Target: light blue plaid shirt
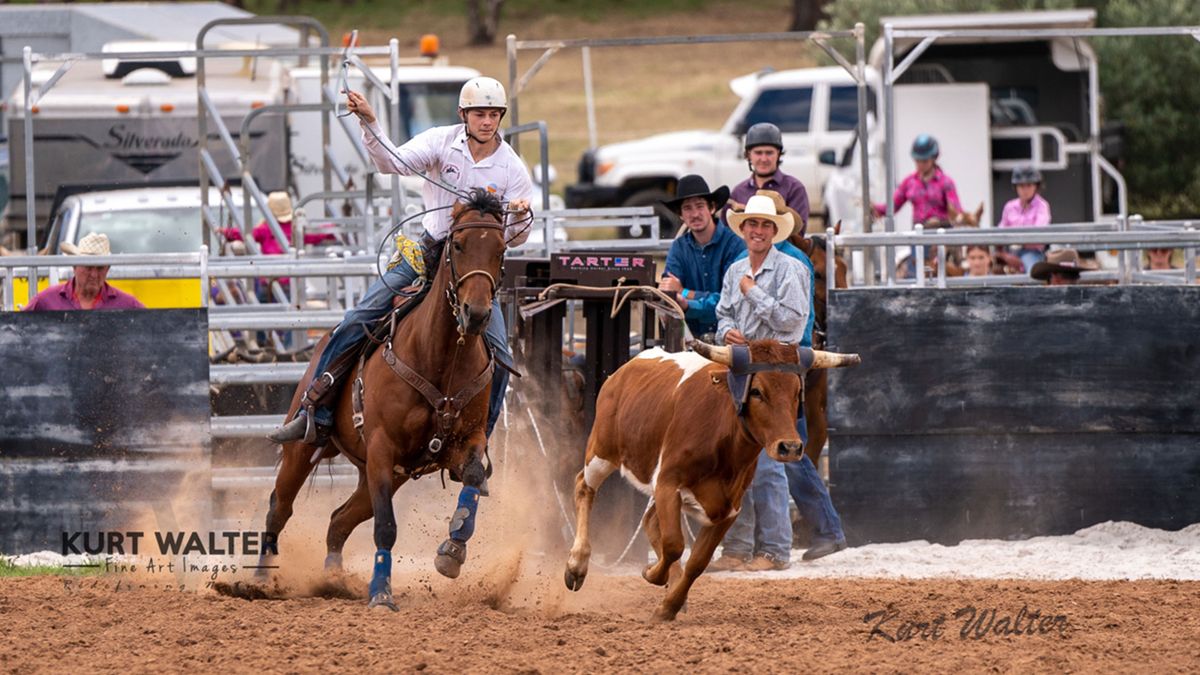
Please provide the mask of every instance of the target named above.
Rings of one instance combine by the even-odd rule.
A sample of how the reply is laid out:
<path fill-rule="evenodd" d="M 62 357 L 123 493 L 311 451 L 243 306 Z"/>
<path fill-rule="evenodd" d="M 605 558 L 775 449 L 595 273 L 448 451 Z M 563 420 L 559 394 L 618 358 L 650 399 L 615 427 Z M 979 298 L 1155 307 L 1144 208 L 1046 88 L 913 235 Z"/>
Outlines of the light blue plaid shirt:
<path fill-rule="evenodd" d="M 718 319 L 717 338 L 723 344 L 727 331 L 737 328 L 748 340 L 772 339 L 799 344 L 802 340 L 811 310 L 811 275 L 801 262 L 782 253 L 773 246 L 754 278 L 757 285 L 744 295 L 740 289 L 740 279 L 750 273 L 750 258 L 746 257 L 735 261 L 726 271 L 716 312 Z"/>

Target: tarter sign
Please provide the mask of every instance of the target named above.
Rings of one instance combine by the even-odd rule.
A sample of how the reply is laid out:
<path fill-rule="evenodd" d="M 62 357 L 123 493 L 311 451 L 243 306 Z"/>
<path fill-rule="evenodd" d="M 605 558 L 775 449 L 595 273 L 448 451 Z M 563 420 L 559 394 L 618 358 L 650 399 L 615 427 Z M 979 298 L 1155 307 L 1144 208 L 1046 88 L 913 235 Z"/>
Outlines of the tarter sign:
<path fill-rule="evenodd" d="M 568 279 L 578 283 L 607 286 L 619 279 L 624 279 L 626 284 L 654 285 L 655 263 L 651 256 L 631 253 L 606 251 L 604 252 L 578 252 L 552 255 L 550 277 L 556 280 Z"/>

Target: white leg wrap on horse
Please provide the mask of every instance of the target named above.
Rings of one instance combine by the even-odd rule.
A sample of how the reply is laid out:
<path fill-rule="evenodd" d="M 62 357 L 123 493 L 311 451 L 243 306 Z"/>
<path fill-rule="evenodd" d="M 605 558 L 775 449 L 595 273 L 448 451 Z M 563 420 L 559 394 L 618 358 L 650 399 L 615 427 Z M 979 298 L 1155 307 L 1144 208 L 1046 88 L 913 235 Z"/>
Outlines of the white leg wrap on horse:
<path fill-rule="evenodd" d="M 594 490 L 616 469 L 615 465 L 603 459 L 594 456 L 584 467 L 584 480 L 587 485 Z"/>

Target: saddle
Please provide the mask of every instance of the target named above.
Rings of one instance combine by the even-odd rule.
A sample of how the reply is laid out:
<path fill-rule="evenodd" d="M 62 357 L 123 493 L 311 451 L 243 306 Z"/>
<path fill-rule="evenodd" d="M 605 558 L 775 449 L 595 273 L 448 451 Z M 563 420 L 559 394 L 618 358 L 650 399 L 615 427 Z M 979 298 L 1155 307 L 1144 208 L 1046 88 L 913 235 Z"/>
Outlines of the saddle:
<path fill-rule="evenodd" d="M 359 362 L 369 358 L 377 346 L 386 341 L 393 326 L 397 326 L 418 306 L 428 293 L 431 284 L 436 275 L 445 241 L 434 241 L 425 235 L 420 243 L 399 234 L 395 241 L 395 251 L 387 266 L 389 271 L 404 259 L 424 281 L 401 289 L 392 299 L 393 310 L 382 317 L 371 326 L 365 326 L 365 338 L 330 364 L 327 378 L 320 373 L 307 391 L 302 404 L 310 412 L 317 407 L 335 408 L 338 395 L 347 376 Z"/>
<path fill-rule="evenodd" d="M 393 298 L 393 309 L 370 326 L 365 326 L 365 335 L 358 343 L 331 363 L 327 372 L 329 377 L 316 374 L 317 379 L 306 394 L 302 405 L 307 408 L 326 407 L 335 408 L 343 384 L 358 362 L 369 358 L 377 347 L 387 340 L 394 324 L 399 325 L 421 302 L 429 293 L 429 283 L 415 285 L 401 289 L 401 293 Z"/>

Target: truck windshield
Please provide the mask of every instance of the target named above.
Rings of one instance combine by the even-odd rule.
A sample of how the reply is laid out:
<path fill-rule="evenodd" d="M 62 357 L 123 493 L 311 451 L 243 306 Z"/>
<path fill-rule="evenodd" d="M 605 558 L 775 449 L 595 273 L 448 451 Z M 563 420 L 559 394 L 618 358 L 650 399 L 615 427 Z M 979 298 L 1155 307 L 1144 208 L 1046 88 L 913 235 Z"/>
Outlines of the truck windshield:
<path fill-rule="evenodd" d="M 400 86 L 401 114 L 406 123 L 404 131 L 406 140 L 432 127 L 456 124 L 460 123 L 457 115 L 458 99 L 463 82 L 404 83 Z"/>
<path fill-rule="evenodd" d="M 83 213 L 80 219 L 77 241 L 93 231 L 108 235 L 113 253 L 146 253 L 191 252 L 198 251 L 202 243 L 200 210 L 194 207 L 179 207 Z"/>

